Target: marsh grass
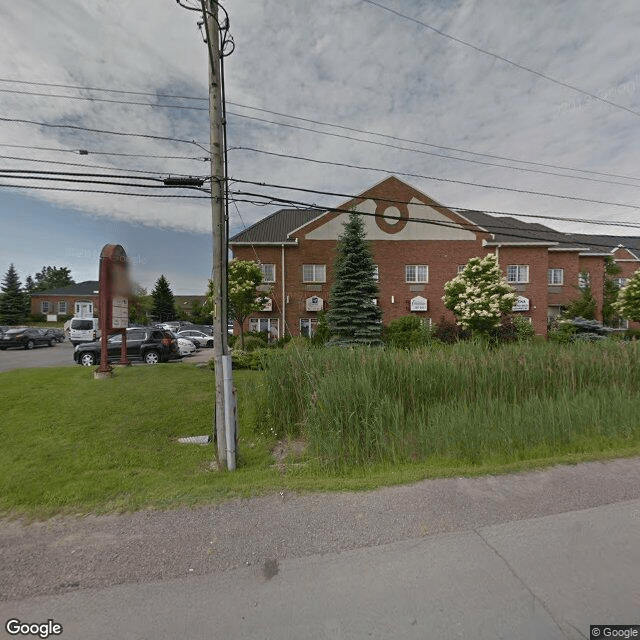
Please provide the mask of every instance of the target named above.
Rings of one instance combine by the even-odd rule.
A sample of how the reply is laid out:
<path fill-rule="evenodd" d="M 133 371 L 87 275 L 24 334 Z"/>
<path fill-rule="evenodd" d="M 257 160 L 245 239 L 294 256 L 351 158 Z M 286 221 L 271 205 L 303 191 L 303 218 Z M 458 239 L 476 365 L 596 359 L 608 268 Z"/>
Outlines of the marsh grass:
<path fill-rule="evenodd" d="M 525 461 L 532 458 L 636 446 L 640 441 L 640 356 L 638 343 L 608 341 L 564 346 L 540 342 L 512 344 L 491 349 L 482 343 L 461 343 L 451 346 L 438 346 L 412 351 L 373 349 L 325 349 L 273 354 L 266 372 L 263 418 L 284 436 L 308 438 L 310 452 L 327 468 L 339 469 L 391 462 L 396 464 L 437 459 L 476 466 L 490 460 Z"/>

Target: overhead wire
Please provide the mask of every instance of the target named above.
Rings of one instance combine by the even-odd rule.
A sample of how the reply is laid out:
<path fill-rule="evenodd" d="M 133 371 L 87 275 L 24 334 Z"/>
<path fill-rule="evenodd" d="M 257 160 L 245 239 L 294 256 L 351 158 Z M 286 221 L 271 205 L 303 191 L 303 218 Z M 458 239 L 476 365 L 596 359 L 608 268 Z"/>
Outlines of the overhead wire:
<path fill-rule="evenodd" d="M 611 250 L 611 245 L 597 242 L 593 243 L 573 239 L 573 234 L 562 232 L 547 228 L 543 229 L 519 231 L 512 226 L 501 226 L 492 224 L 491 229 L 499 230 L 501 236 L 513 238 L 517 240 L 529 240 L 539 243 L 558 244 L 562 242 L 568 244 L 579 244 Z M 311 203 L 298 200 L 266 196 L 252 192 L 232 191 L 234 198 L 237 202 L 250 202 L 236 196 L 246 196 L 250 198 L 268 197 L 272 202 L 287 205 L 292 205 L 296 208 L 318 210 L 319 214 L 325 212 L 351 213 L 353 209 L 337 206 L 320 206 L 316 203 Z M 469 221 L 468 225 L 452 222 L 450 223 L 413 217 L 404 217 L 371 212 L 355 211 L 360 215 L 367 217 L 380 218 L 397 221 L 402 220 L 439 227 L 459 229 L 478 232 L 481 225 Z M 546 240 L 539 234 L 550 233 L 554 238 Z M 441 204 L 433 208 L 445 208 Z M 527 235 L 536 231 L 537 235 Z M 491 230 L 486 231 L 491 234 Z M 636 225 L 639 229 L 640 225 Z"/>
<path fill-rule="evenodd" d="M 362 2 L 375 6 L 399 17 L 417 24 L 443 37 L 451 40 L 517 68 L 537 76 L 543 79 L 586 96 L 600 102 L 632 114 L 636 116 L 640 116 L 640 112 L 606 99 L 566 82 L 559 80 L 525 65 L 516 62 L 505 57 L 473 44 L 458 37 L 453 36 L 425 22 L 397 11 L 374 0 L 362 0 Z"/>
<path fill-rule="evenodd" d="M 426 141 L 403 137 L 300 116 L 230 101 L 226 101 L 229 105 L 299 121 L 368 135 L 376 136 L 400 142 L 405 142 L 438 149 L 499 160 L 549 168 L 638 181 L 640 177 L 629 176 L 574 167 L 534 161 L 495 154 L 487 153 L 432 143 Z M 207 101 L 204 97 L 134 91 L 61 84 L 14 80 L 4 78 L 0 78 L 0 82 L 69 88 L 80 90 L 108 92 L 135 95 L 140 95 L 202 101 Z M 190 109 L 184 105 L 168 105 L 122 101 L 113 101 L 119 104 L 126 104 Z M 37 95 L 92 101 L 97 99 L 91 97 L 71 96 L 33 93 Z M 268 120 L 259 120 L 274 125 L 286 126 L 286 124 Z M 1 92 L 20 93 L 29 93 L 17 91 L 0 89 Z M 320 134 L 327 133 L 313 129 L 304 129 L 308 131 Z M 233 115 L 249 118 L 250 116 L 229 112 Z M 438 157 L 459 159 L 452 156 L 443 155 Z M 197 110 L 207 110 L 206 107 L 198 107 Z M 500 167 L 505 167 L 505 165 L 494 165 Z M 527 170 L 524 168 L 516 168 L 520 170 Z M 399 149 L 407 150 L 404 146 Z M 514 169 L 517 167 L 506 167 Z"/>

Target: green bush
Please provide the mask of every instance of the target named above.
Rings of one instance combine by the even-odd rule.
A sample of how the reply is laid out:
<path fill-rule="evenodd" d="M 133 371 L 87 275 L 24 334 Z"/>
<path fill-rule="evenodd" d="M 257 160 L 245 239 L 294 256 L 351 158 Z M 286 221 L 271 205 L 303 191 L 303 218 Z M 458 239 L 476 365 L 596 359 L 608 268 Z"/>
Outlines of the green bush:
<path fill-rule="evenodd" d="M 418 317 L 414 315 L 409 315 L 391 321 L 384 330 L 383 336 L 387 345 L 397 348 L 404 349 L 411 349 L 426 345 L 429 341 L 431 337 L 431 332 L 429 326 Z"/>
<path fill-rule="evenodd" d="M 640 330 L 634 329 L 627 329 L 624 334 L 625 339 L 628 340 L 640 340 Z"/>
<path fill-rule="evenodd" d="M 468 339 L 471 336 L 469 332 L 464 330 L 461 326 L 454 322 L 451 322 L 442 317 L 438 323 L 432 330 L 433 337 L 440 342 L 447 344 L 453 344 L 460 341 Z"/>
<path fill-rule="evenodd" d="M 29 315 L 29 321 L 35 323 L 45 323 L 46 321 L 46 315 L 43 313 L 35 313 Z"/>
<path fill-rule="evenodd" d="M 267 346 L 267 342 L 253 335 L 246 335 L 244 339 L 244 346 L 243 350 L 246 352 L 251 352 L 257 349 L 265 348 Z M 240 348 L 241 342 L 236 345 Z"/>

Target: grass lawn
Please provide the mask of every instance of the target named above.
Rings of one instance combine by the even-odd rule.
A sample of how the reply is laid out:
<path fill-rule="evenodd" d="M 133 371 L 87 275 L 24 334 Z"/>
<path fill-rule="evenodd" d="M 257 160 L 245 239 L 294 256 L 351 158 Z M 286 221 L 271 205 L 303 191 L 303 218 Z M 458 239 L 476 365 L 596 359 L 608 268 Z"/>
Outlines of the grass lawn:
<path fill-rule="evenodd" d="M 252 371 L 236 371 L 233 377 L 238 388 L 239 442 L 238 469 L 234 472 L 213 470 L 210 463 L 216 458 L 215 446 L 180 445 L 177 437 L 212 433 L 214 378 L 211 370 L 184 363 L 117 368 L 113 379 L 94 381 L 91 368 L 73 367 L 17 370 L 0 374 L 0 410 L 3 441 L 0 450 L 0 515 L 10 517 L 45 518 L 58 514 L 108 513 L 142 509 L 205 505 L 236 497 L 248 497 L 275 491 L 355 490 L 416 481 L 430 477 L 508 472 L 558 463 L 636 455 L 640 454 L 640 442 L 635 435 L 624 441 L 595 436 L 572 448 L 541 449 L 524 459 L 504 457 L 474 461 L 434 455 L 421 460 L 375 463 L 340 469 L 329 468 L 310 454 L 277 466 L 271 452 L 277 441 L 273 433 L 257 415 L 264 410 L 265 373 Z"/>

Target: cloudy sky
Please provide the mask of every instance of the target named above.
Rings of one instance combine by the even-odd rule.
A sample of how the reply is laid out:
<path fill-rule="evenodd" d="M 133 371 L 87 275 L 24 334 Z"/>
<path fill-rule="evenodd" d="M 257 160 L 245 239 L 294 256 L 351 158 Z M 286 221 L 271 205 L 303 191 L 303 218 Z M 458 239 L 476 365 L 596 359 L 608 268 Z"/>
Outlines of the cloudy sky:
<path fill-rule="evenodd" d="M 537 220 L 566 231 L 640 235 L 640 69 L 637 34 L 640 30 L 640 5 L 630 0 L 375 0 L 227 0 L 234 50 L 225 60 L 230 178 L 236 201 L 229 206 L 232 234 L 278 209 L 271 196 L 321 206 L 337 205 L 349 198 L 282 189 L 286 186 L 350 195 L 358 193 L 393 173 L 447 206 L 551 217 Z M 167 175 L 208 175 L 207 51 L 197 26 L 199 15 L 170 0 L 25 0 L 0 3 L 0 169 L 24 172 L 0 176 L 0 276 L 14 263 L 22 280 L 45 265 L 69 266 L 76 280 L 97 279 L 98 256 L 105 243 L 121 243 L 132 259 L 133 278 L 150 289 L 163 273 L 176 294 L 202 294 L 211 270 L 211 211 L 205 192 L 149 188 Z M 105 178 L 48 174 L 45 181 L 23 171 L 108 174 Z M 86 183 L 79 180 L 127 183 L 123 185 Z M 181 0 L 184 5 L 198 6 L 197 0 Z M 606 227 L 576 220 L 608 223 Z"/>

